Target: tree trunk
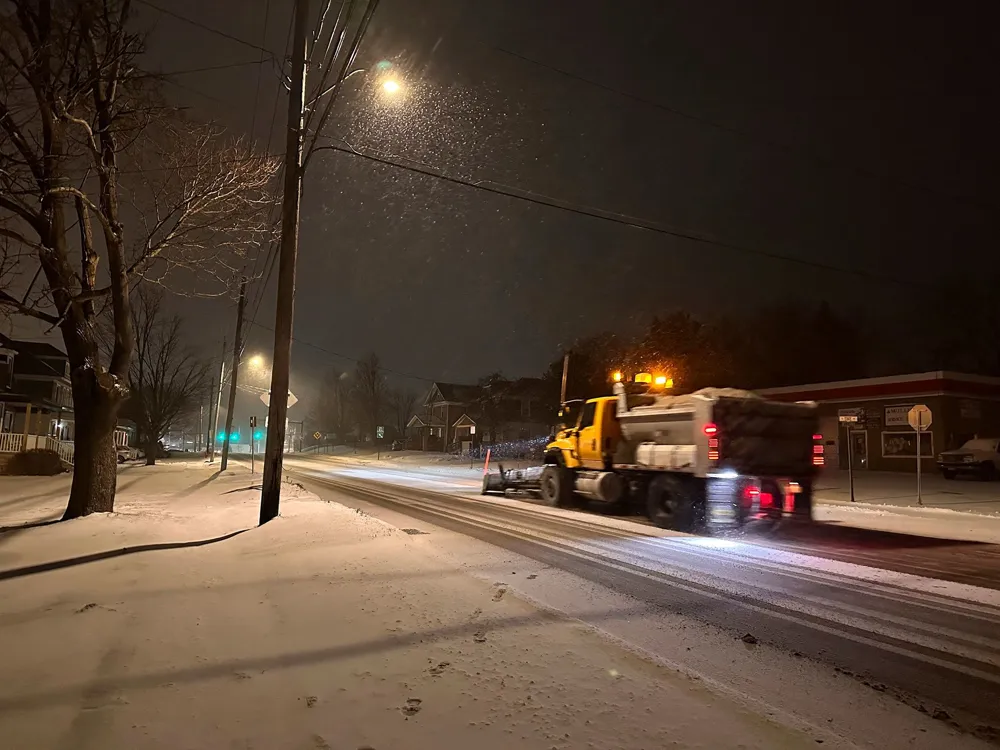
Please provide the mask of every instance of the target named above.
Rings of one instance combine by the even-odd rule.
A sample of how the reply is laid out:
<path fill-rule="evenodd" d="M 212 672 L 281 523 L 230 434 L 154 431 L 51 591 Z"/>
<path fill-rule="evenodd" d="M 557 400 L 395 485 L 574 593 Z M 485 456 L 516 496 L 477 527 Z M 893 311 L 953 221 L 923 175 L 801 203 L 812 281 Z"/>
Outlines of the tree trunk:
<path fill-rule="evenodd" d="M 113 512 L 117 477 L 117 455 L 114 443 L 114 433 L 120 401 L 118 392 L 99 383 L 97 374 L 90 367 L 74 368 L 72 377 L 75 412 L 74 469 L 70 495 L 63 521 L 99 512 Z"/>
<path fill-rule="evenodd" d="M 145 462 L 145 466 L 153 466 L 155 463 L 158 451 L 158 445 L 159 441 L 154 437 L 147 437 L 144 442 Z"/>

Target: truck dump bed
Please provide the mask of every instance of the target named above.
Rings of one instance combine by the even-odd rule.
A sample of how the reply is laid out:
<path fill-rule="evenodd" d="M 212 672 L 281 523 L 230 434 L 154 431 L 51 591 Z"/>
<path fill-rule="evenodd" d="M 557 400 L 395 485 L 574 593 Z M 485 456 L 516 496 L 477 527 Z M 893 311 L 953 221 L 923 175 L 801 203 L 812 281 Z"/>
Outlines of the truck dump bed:
<path fill-rule="evenodd" d="M 757 398 L 719 397 L 712 408 L 714 422 L 717 426 L 723 463 L 741 474 L 760 476 L 808 476 L 816 470 L 813 461 L 814 435 L 818 428 L 818 418 L 815 406 L 808 404 L 775 402 Z"/>
<path fill-rule="evenodd" d="M 616 456 L 616 463 L 628 462 L 640 444 L 670 446 L 671 451 L 658 451 L 657 456 L 690 456 L 691 463 L 684 468 L 670 463 L 670 467 L 690 471 L 703 464 L 693 457 L 700 451 L 707 451 L 706 425 L 714 425 L 713 438 L 717 438 L 719 454 L 717 465 L 744 475 L 789 477 L 810 475 L 815 472 L 813 436 L 819 427 L 815 404 L 778 402 L 766 400 L 750 392 L 731 388 L 706 388 L 690 394 L 630 397 L 624 410 L 619 400 L 618 419 L 626 442 Z"/>

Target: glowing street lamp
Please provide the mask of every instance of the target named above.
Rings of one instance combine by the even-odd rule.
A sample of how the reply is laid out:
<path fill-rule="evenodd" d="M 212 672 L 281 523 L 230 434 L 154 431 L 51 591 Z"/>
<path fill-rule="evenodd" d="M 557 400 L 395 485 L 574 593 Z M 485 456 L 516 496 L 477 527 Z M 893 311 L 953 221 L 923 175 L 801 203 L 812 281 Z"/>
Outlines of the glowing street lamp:
<path fill-rule="evenodd" d="M 382 83 L 382 87 L 386 94 L 394 95 L 400 92 L 401 86 L 399 82 L 391 78 L 386 80 Z"/>

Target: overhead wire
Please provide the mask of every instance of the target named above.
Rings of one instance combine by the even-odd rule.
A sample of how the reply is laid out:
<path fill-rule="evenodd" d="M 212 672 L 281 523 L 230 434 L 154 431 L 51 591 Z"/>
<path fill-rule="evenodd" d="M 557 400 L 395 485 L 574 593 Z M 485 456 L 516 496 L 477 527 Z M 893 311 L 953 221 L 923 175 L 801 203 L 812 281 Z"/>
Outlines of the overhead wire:
<path fill-rule="evenodd" d="M 262 282 L 255 285 L 256 295 L 253 305 L 254 309 L 250 321 L 250 325 L 254 325 L 265 293 L 276 263 L 278 247 L 278 238 L 272 238 L 264 264 L 267 270 Z M 279 186 L 281 185 L 285 167 L 283 162 L 275 179 L 275 184 L 270 212 L 272 224 L 276 219 L 275 212 L 278 207 L 280 195 Z M 275 130 L 278 108 L 281 99 L 280 86 L 275 95 L 269 127 L 267 141 L 267 147 L 269 148 Z M 286 44 L 282 59 L 282 64 L 288 57 L 293 27 L 294 16 L 290 16 L 286 36 Z M 256 259 L 252 272 L 255 279 L 257 272 L 257 264 Z"/>
<path fill-rule="evenodd" d="M 262 78 L 262 65 L 257 70 L 255 92 L 252 110 L 252 119 L 250 131 L 250 138 L 255 141 L 256 135 L 256 125 Z M 264 0 L 264 16 L 261 31 L 261 48 L 266 40 L 267 30 L 270 13 L 270 0 Z M 254 255 L 252 267 L 249 274 L 244 273 L 244 279 L 255 279 L 257 267 L 261 254 L 260 245 Z M 270 148 L 270 132 L 268 141 L 265 145 L 265 149 Z M 262 64 L 265 60 L 262 52 L 259 59 Z M 272 206 L 269 210 L 269 221 L 270 214 L 273 210 L 273 197 Z M 274 119 L 272 115 L 272 124 Z"/>
<path fill-rule="evenodd" d="M 354 5 L 354 0 L 342 3 L 329 34 L 324 52 L 323 61 L 324 72 L 317 89 L 322 92 L 329 70 L 333 69 L 343 47 L 343 40 L 350 23 Z M 337 85 L 343 81 L 346 70 L 354 61 L 371 19 L 379 4 L 379 0 L 369 0 L 355 33 L 344 62 L 337 74 Z M 278 257 L 278 241 L 274 240 L 268 258 L 265 262 L 269 267 L 262 283 L 258 285 L 258 294 L 255 302 L 251 325 L 255 324 L 258 312 Z M 304 170 L 309 157 L 316 145 L 316 139 L 336 102 L 339 89 L 334 88 L 332 95 L 325 104 L 316 133 L 304 153 L 302 168 Z M 318 42 L 323 38 L 319 27 L 314 35 L 313 49 L 318 48 Z M 292 26 L 290 22 L 286 44 L 285 57 L 290 47 Z M 330 5 L 330 0 L 321 11 L 320 20 L 325 19 Z M 308 129 L 312 115 L 317 110 L 312 110 L 306 120 L 304 129 Z M 334 47 L 333 40 L 335 36 L 341 37 Z M 278 195 L 276 191 L 274 207 L 277 208 Z M 272 129 L 275 122 L 272 116 Z"/>
<path fill-rule="evenodd" d="M 915 283 L 890 276 L 796 257 L 754 247 L 716 239 L 707 235 L 675 229 L 654 221 L 594 207 L 578 205 L 552 197 L 491 181 L 449 175 L 429 165 L 418 163 L 404 163 L 397 157 L 388 158 L 352 147 L 345 147 L 328 144 L 317 148 L 316 152 L 327 150 L 333 151 L 462 186 L 564 211 L 570 213 L 689 241 L 718 247 L 731 251 L 822 270 L 905 286 L 919 286 Z"/>
<path fill-rule="evenodd" d="M 215 28 L 177 12 L 169 10 L 150 0 L 137 0 L 137 2 L 161 13 L 218 36 L 243 45 L 250 48 L 263 52 L 273 59 L 275 54 L 262 46 Z"/>

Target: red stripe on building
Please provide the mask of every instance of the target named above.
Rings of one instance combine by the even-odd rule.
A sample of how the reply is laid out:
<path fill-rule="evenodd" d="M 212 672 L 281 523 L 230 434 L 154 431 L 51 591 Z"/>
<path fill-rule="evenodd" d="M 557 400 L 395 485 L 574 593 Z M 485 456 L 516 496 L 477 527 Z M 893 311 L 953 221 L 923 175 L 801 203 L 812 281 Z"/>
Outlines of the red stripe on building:
<path fill-rule="evenodd" d="M 814 401 L 868 399 L 899 397 L 930 393 L 935 394 L 974 396 L 1000 396 L 1000 385 L 947 378 L 934 378 L 924 380 L 853 385 L 830 388 L 805 389 L 766 395 L 768 399 L 787 401 L 809 400 Z"/>

